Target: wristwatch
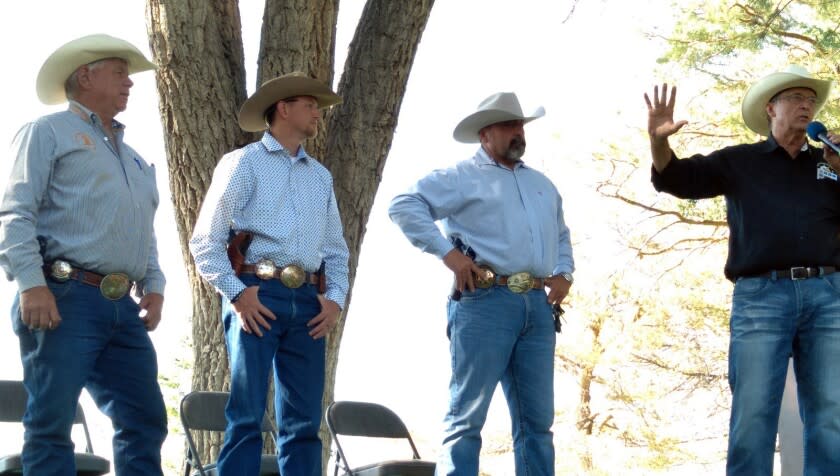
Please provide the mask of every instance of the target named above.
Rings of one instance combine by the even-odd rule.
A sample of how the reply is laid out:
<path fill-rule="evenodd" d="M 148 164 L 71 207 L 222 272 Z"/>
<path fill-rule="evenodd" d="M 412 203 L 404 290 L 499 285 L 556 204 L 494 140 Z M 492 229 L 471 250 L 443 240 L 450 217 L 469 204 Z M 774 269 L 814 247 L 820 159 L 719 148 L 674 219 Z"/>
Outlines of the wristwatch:
<path fill-rule="evenodd" d="M 566 272 L 562 272 L 558 274 L 570 283 L 570 285 L 573 284 L 574 280 L 574 279 L 571 273 Z"/>

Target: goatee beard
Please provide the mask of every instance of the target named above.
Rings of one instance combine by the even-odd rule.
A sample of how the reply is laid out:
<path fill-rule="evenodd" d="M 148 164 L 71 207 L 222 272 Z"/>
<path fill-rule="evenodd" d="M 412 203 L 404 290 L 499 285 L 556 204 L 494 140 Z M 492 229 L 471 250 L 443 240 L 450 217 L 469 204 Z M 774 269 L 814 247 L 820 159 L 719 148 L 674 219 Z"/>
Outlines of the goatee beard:
<path fill-rule="evenodd" d="M 523 137 L 517 136 L 511 139 L 510 143 L 505 155 L 507 159 L 513 161 L 519 161 L 524 154 L 526 147 L 526 143 Z"/>

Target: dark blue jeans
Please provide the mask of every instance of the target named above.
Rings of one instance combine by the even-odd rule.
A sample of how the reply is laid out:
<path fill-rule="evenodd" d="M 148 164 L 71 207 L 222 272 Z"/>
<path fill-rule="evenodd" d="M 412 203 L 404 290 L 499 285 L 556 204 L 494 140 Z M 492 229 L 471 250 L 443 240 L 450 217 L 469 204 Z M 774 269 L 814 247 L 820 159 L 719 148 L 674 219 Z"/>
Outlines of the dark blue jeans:
<path fill-rule="evenodd" d="M 316 287 L 307 284 L 297 289 L 289 289 L 276 280 L 262 281 L 252 275 L 241 277 L 246 286 L 259 285 L 259 300 L 276 315 L 277 321 L 268 320 L 272 327 L 260 337 L 243 331 L 238 317 L 229 301 L 223 298 L 222 314 L 231 371 L 231 395 L 226 408 L 227 426 L 224 443 L 219 455 L 218 470 L 220 476 L 258 476 L 262 446 L 260 427 L 266 409 L 269 373 L 274 366 L 275 406 L 278 431 L 277 444 L 280 473 L 284 475 L 305 476 L 321 476 L 321 444 L 318 432 L 321 420 L 325 373 L 325 339 L 312 339 L 306 323 L 320 312 Z"/>
<path fill-rule="evenodd" d="M 442 452 L 436 470 L 436 475 L 478 475 L 481 432 L 495 388 L 501 382 L 511 418 L 516 474 L 521 476 L 554 475 L 554 451 L 551 427 L 554 419 L 553 372 L 555 344 L 556 340 L 551 310 L 544 291 L 534 290 L 521 294 L 515 294 L 505 287 L 494 286 L 488 289 L 478 289 L 474 292 L 464 292 L 459 301 L 450 300 L 448 308 L 448 333 L 450 340 L 452 374 L 450 382 L 450 400 Z"/>
<path fill-rule="evenodd" d="M 729 379 L 732 397 L 727 469 L 728 475 L 772 475 L 776 434 L 789 357 L 793 355 L 804 434 L 805 476 L 840 475 L 840 272 L 826 276 L 799 280 L 761 278 L 741 278 L 735 283 L 730 324 Z"/>
<path fill-rule="evenodd" d="M 15 298 L 12 310 L 13 329 L 19 338 L 25 385 L 29 395 L 24 421 L 25 433 L 22 457 L 25 475 L 76 475 L 73 456 L 74 448 L 70 435 L 76 407 L 82 388 L 86 388 L 98 406 L 111 420 L 115 431 L 113 443 L 115 473 L 120 476 L 162 475 L 160 450 L 167 433 L 166 410 L 157 380 L 157 363 L 155 351 L 139 315 L 140 309 L 131 297 L 127 296 L 117 301 L 106 300 L 97 288 L 72 280 L 62 283 L 47 282 L 54 296 L 63 322 L 55 329 L 30 331 L 20 320 L 19 295 Z"/>

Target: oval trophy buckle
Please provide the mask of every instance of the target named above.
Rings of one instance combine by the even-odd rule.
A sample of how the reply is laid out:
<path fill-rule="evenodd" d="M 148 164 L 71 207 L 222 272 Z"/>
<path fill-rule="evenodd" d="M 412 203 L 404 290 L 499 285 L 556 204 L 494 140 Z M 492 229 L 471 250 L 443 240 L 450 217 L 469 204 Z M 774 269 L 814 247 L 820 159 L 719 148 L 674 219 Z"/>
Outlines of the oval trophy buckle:
<path fill-rule="evenodd" d="M 512 275 L 508 278 L 507 285 L 510 290 L 515 293 L 522 293 L 527 291 L 531 289 L 533 284 L 533 279 L 530 273 L 526 272 L 520 272 Z"/>
<path fill-rule="evenodd" d="M 60 260 L 56 260 L 51 264 L 50 271 L 50 276 L 55 280 L 59 282 L 63 282 L 67 281 L 70 277 L 72 272 L 72 268 L 70 264 L 66 261 Z"/>
<path fill-rule="evenodd" d="M 283 268 L 280 275 L 281 282 L 287 287 L 293 289 L 299 288 L 304 282 L 306 273 L 302 268 L 296 265 L 290 265 Z"/>
<path fill-rule="evenodd" d="M 475 284 L 478 288 L 485 289 L 489 288 L 495 284 L 496 278 L 495 272 L 492 269 L 485 265 L 479 266 L 483 270 L 482 274 L 477 274 L 475 278 Z"/>
<path fill-rule="evenodd" d="M 262 280 L 266 280 L 274 278 L 275 273 L 276 269 L 274 262 L 268 259 L 260 259 L 255 265 L 255 275 Z"/>
<path fill-rule="evenodd" d="M 120 273 L 112 273 L 103 277 L 99 287 L 102 295 L 109 300 L 119 300 L 127 293 L 130 287 L 131 283 L 127 275 Z"/>

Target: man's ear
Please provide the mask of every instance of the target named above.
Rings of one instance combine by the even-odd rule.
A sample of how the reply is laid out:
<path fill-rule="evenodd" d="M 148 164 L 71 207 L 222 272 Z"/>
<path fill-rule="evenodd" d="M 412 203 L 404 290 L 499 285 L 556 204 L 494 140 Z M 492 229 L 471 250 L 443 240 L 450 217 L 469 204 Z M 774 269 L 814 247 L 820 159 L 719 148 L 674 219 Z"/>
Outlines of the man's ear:
<path fill-rule="evenodd" d="M 765 111 L 768 118 L 774 118 L 775 116 L 775 103 L 773 102 L 768 102 L 765 108 Z"/>
<path fill-rule="evenodd" d="M 77 74 L 77 82 L 80 89 L 89 89 L 91 84 L 90 69 L 88 65 L 83 65 L 78 69 Z"/>

